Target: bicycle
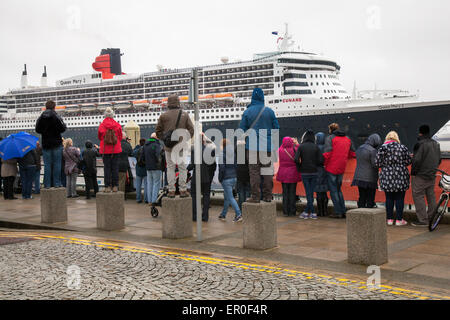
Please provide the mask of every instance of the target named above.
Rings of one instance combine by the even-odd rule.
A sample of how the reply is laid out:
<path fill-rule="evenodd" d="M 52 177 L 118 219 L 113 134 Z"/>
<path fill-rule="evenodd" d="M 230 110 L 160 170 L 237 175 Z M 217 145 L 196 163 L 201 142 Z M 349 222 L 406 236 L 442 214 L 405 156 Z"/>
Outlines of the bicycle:
<path fill-rule="evenodd" d="M 450 198 L 450 175 L 443 170 L 437 169 L 437 171 L 442 173 L 441 177 L 439 184 L 439 187 L 443 190 L 441 194 L 440 199 L 433 213 L 429 223 L 429 231 L 431 232 L 435 230 L 442 219 L 448 207 L 449 202 Z M 442 203 L 444 205 L 441 207 Z"/>

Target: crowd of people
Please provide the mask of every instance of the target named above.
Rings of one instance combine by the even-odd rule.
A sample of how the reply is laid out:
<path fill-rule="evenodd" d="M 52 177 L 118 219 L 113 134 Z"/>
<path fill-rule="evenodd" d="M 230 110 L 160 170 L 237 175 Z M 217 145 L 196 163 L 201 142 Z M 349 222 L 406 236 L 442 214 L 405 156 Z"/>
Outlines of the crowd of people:
<path fill-rule="evenodd" d="M 200 165 L 201 181 L 196 181 L 196 171 L 194 147 L 190 149 L 191 164 L 186 164 L 187 148 L 174 148 L 178 145 L 185 144 L 194 136 L 194 126 L 187 112 L 182 110 L 179 97 L 175 95 L 168 96 L 167 109 L 160 117 L 154 133 L 148 138 L 141 139 L 134 150 L 120 124 L 114 120 L 114 110 L 109 107 L 105 109 L 104 118 L 98 129 L 100 147 L 87 140 L 83 151 L 75 147 L 70 138 L 65 139 L 61 136 L 67 129 L 63 120 L 55 111 L 55 102 L 47 101 L 45 110 L 36 122 L 36 132 L 40 134 L 42 143 L 37 145 L 22 157 L 1 161 L 1 186 L 5 200 L 14 199 L 14 182 L 19 170 L 22 186 L 22 199 L 31 199 L 34 185 L 34 193 L 40 193 L 41 156 L 44 163 L 43 188 L 66 187 L 68 198 L 77 198 L 77 177 L 82 172 L 85 182 L 87 200 L 99 192 L 97 177 L 97 158 L 101 156 L 104 166 L 104 192 L 127 192 L 127 186 L 133 178 L 130 168 L 129 157 L 136 158 L 136 172 L 134 182 L 137 202 L 156 206 L 162 185 L 162 176 L 166 176 L 167 197 L 174 198 L 178 193 L 181 198 L 192 197 L 192 219 L 197 220 L 196 186 L 199 182 L 202 198 L 202 221 L 207 222 L 209 217 L 211 186 L 216 170 L 223 189 L 224 199 L 223 209 L 218 218 L 225 222 L 230 205 L 234 211 L 234 222 L 242 222 L 242 206 L 244 202 L 256 203 L 273 201 L 273 176 L 282 186 L 282 207 L 284 216 L 297 216 L 298 186 L 302 182 L 306 195 L 306 206 L 298 216 L 302 219 L 317 219 L 324 216 L 339 219 L 345 218 L 347 208 L 342 190 L 343 177 L 349 159 L 356 158 L 356 168 L 351 186 L 357 187 L 359 195 L 358 208 L 376 208 L 375 196 L 378 189 L 384 192 L 387 224 L 401 226 L 409 224 L 403 218 L 405 192 L 411 187 L 418 220 L 411 225 L 425 226 L 437 204 L 434 192 L 436 170 L 441 162 L 440 145 L 431 138 L 429 125 L 420 126 L 418 141 L 412 152 L 402 144 L 396 131 L 389 132 L 383 140 L 378 133 L 371 134 L 365 143 L 355 150 L 352 142 L 335 122 L 329 125 L 327 134 L 306 129 L 301 135 L 300 141 L 295 137 L 283 137 L 281 146 L 275 151 L 271 132 L 280 128 L 274 110 L 265 106 L 263 91 L 258 88 L 253 91 L 251 103 L 243 113 L 239 127 L 244 133 L 243 137 L 234 142 L 224 138 L 218 146 L 201 132 L 202 155 L 207 151 L 215 161 L 206 161 L 203 157 Z M 185 129 L 189 139 L 170 140 L 174 129 Z M 333 213 L 329 215 L 328 204 L 328 192 L 333 204 Z M 251 142 L 250 131 L 256 134 L 256 143 Z M 188 176 L 192 176 L 190 194 L 188 190 Z M 273 172 L 276 158 L 279 165 L 277 173 Z M 215 158 L 220 156 L 221 160 L 217 165 Z M 237 160 L 243 154 L 243 159 Z"/>

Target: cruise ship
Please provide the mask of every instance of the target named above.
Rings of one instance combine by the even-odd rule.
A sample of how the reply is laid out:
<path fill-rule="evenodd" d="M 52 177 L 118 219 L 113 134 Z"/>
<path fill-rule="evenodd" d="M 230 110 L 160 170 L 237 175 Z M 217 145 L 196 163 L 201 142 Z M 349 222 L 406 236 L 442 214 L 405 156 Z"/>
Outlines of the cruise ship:
<path fill-rule="evenodd" d="M 250 102 L 253 89 L 258 87 L 264 90 L 266 105 L 274 110 L 280 125 L 280 139 L 285 136 L 300 137 L 306 129 L 327 132 L 328 123 L 337 122 L 357 146 L 363 143 L 371 133 L 377 133 L 383 136 L 392 129 L 398 132 L 401 140 L 411 150 L 416 141 L 418 128 L 423 123 L 429 124 L 434 135 L 450 120 L 450 101 L 421 101 L 418 97 L 401 91 L 349 93 L 340 81 L 341 66 L 334 60 L 318 54 L 293 50 L 293 40 L 286 27 L 286 33 L 278 38 L 277 51 L 257 54 L 249 61 L 229 62 L 227 58 L 222 58 L 220 64 L 197 67 L 199 78 L 199 99 L 200 115 L 203 131 L 213 128 L 222 130 L 238 128 L 242 114 Z M 173 69 L 158 66 L 158 71 L 139 74 L 124 74 L 122 70 L 120 48 L 103 49 L 93 64 L 93 72 L 60 80 L 53 86 L 47 86 L 47 74 L 45 66 L 40 86 L 28 86 L 26 64 L 22 74 L 21 87 L 0 95 L 0 137 L 21 131 L 34 132 L 36 120 L 41 113 L 47 100 L 52 99 L 57 103 L 56 111 L 61 114 L 68 128 L 63 137 L 72 137 L 75 145 L 82 147 L 88 139 L 98 144 L 97 129 L 103 118 L 103 112 L 109 106 L 115 110 L 117 121 L 124 126 L 132 121 L 141 127 L 141 137 L 149 137 L 153 131 L 160 115 L 167 108 L 167 97 L 171 94 L 179 95 L 183 108 L 193 116 L 194 111 L 188 100 L 191 72 L 195 68 Z"/>

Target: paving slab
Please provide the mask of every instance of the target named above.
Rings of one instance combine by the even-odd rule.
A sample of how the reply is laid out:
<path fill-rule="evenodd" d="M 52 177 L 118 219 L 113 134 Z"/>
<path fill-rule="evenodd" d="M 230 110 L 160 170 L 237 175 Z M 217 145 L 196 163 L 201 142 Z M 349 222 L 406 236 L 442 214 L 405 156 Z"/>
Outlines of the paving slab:
<path fill-rule="evenodd" d="M 320 217 L 316 221 L 283 216 L 279 210 L 276 217 L 278 243 L 276 248 L 259 252 L 243 248 L 242 231 L 242 223 L 232 223 L 233 215 L 229 215 L 226 222 L 217 220 L 222 207 L 213 205 L 211 209 L 209 222 L 202 224 L 203 242 L 196 241 L 196 223 L 192 222 L 194 235 L 191 239 L 176 240 L 162 239 L 162 210 L 156 219 L 150 216 L 150 207 L 145 204 L 138 204 L 133 200 L 125 200 L 125 229 L 117 232 L 96 231 L 96 220 L 95 199 L 68 199 L 68 222 L 56 226 L 88 235 L 102 236 L 115 241 L 136 241 L 185 250 L 197 250 L 203 252 L 220 252 L 231 255 L 266 260 L 274 264 L 281 262 L 296 264 L 315 269 L 326 269 L 352 273 L 367 277 L 366 268 L 349 265 L 346 261 L 347 254 L 346 221 Z M 445 245 L 450 242 L 450 225 L 440 225 L 436 231 L 431 233 L 425 228 L 415 228 L 411 226 L 387 228 L 389 263 L 381 267 L 382 276 L 391 280 L 406 281 L 434 286 L 450 288 L 450 246 Z M 0 220 L 11 221 L 39 226 L 47 226 L 40 223 L 40 203 L 39 194 L 30 200 L 0 201 Z"/>

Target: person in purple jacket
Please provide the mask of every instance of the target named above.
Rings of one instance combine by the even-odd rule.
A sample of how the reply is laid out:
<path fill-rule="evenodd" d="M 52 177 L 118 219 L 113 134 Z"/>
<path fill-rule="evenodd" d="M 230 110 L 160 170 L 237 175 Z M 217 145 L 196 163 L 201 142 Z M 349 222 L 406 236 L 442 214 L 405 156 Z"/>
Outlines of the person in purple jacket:
<path fill-rule="evenodd" d="M 281 146 L 278 151 L 279 167 L 276 179 L 282 183 L 283 199 L 283 214 L 286 216 L 296 216 L 296 193 L 297 183 L 301 181 L 301 174 L 298 172 L 295 160 L 295 156 L 298 146 L 294 144 L 293 138 L 289 137 L 284 137 Z"/>

